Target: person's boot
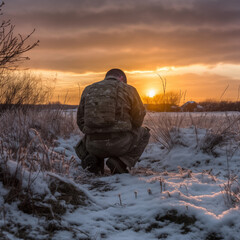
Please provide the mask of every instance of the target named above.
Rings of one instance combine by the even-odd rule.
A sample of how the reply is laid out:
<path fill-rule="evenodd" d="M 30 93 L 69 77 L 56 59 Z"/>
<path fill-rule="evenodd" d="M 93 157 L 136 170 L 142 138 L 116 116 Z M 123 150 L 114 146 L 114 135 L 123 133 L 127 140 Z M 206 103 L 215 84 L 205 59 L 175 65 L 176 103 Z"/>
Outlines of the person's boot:
<path fill-rule="evenodd" d="M 98 158 L 98 163 L 97 164 L 102 175 L 103 173 L 104 175 L 104 158 Z"/>
<path fill-rule="evenodd" d="M 101 171 L 102 174 L 104 171 L 104 160 L 102 165 L 102 161 L 101 161 L 95 156 L 90 154 L 88 155 L 83 159 L 81 164 L 83 168 L 84 169 L 86 169 L 90 172 L 97 174 Z"/>
<path fill-rule="evenodd" d="M 127 171 L 127 166 L 120 160 L 117 158 L 109 158 L 106 163 L 106 164 L 109 168 L 110 169 L 112 174 L 116 174 L 129 173 L 128 169 Z"/>

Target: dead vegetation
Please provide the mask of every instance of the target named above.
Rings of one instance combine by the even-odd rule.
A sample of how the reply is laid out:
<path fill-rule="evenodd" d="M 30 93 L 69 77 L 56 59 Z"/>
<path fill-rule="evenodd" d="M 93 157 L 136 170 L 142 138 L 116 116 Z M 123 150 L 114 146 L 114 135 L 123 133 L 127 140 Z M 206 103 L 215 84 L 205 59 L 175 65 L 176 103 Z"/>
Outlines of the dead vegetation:
<path fill-rule="evenodd" d="M 62 152 L 55 151 L 55 141 L 57 136 L 68 137 L 77 130 L 74 117 L 72 113 L 65 112 L 61 109 L 49 110 L 29 110 L 25 112 L 20 109 L 17 110 L 4 112 L 0 117 L 0 182 L 5 189 L 4 202 L 0 209 L 0 214 L 8 219 L 9 209 L 4 206 L 17 203 L 18 209 L 24 213 L 41 218 L 44 218 L 49 221 L 54 220 L 60 221 L 62 216 L 67 211 L 73 211 L 80 206 L 87 206 L 91 204 L 91 201 L 86 194 L 69 181 L 64 180 L 64 177 L 69 177 L 71 168 L 76 170 L 71 172 L 78 172 L 78 164 L 73 156 L 71 157 Z M 57 224 L 60 228 L 62 224 Z M 5 225 L 4 228 L 10 230 Z M 9 227 L 14 226 L 10 224 Z M 8 224 L 10 219 L 7 220 Z M 13 234 L 17 237 L 16 233 Z"/>
<path fill-rule="evenodd" d="M 68 212 L 73 212 L 80 207 L 87 207 L 92 204 L 92 200 L 74 184 L 65 179 L 72 177 L 71 172 L 78 172 L 78 165 L 74 158 L 70 158 L 63 152 L 59 152 L 55 151 L 56 146 L 55 142 L 56 136 L 68 137 L 74 132 L 79 134 L 73 113 L 61 110 L 50 110 L 52 111 L 44 110 L 38 111 L 34 110 L 30 110 L 26 112 L 20 111 L 7 111 L 0 118 L 0 130 L 0 157 L 1 161 L 0 170 L 0 180 L 6 190 L 4 197 L 4 203 L 0 208 L 0 214 L 3 216 L 8 214 L 9 209 L 5 208 L 9 204 L 17 204 L 17 208 L 22 212 L 36 217 L 40 219 L 46 219 L 48 224 L 43 229 L 50 234 L 56 231 L 66 229 L 60 222 L 64 214 Z M 238 127 L 238 119 L 235 117 L 226 117 L 221 123 L 225 122 L 224 126 L 220 125 L 216 126 L 216 121 L 205 116 L 192 116 L 192 118 L 188 118 L 184 115 L 180 115 L 175 119 L 171 116 L 164 115 L 164 118 L 160 119 L 156 123 L 156 140 L 169 151 L 176 146 L 189 147 L 181 129 L 190 127 L 195 136 L 192 140 L 196 151 L 206 151 L 213 152 L 216 146 L 220 144 L 227 143 L 229 139 L 238 137 L 234 132 Z M 159 215 L 153 225 L 149 224 L 145 226 L 146 232 L 151 231 L 163 224 L 167 224 L 167 222 L 172 222 L 176 224 L 180 227 L 183 234 L 187 233 L 191 227 L 195 223 L 193 217 L 187 215 L 171 212 L 166 212 L 168 213 Z M 223 187 L 223 194 L 236 204 L 231 206 L 237 206 L 238 202 L 236 196 L 239 197 L 239 192 L 234 196 L 236 182 L 230 183 Z M 171 191 L 166 191 L 165 181 L 163 178 L 159 180 L 159 192 L 164 193 L 166 197 L 173 198 L 174 196 Z M 192 178 L 193 174 L 191 170 L 179 166 L 179 174 L 182 179 L 187 179 Z M 107 186 L 96 181 L 96 185 L 91 185 L 95 190 L 102 191 L 112 191 Z M 41 191 L 38 186 L 39 178 L 45 185 L 47 191 Z M 119 205 L 124 207 L 126 203 L 122 195 L 119 195 Z M 137 192 L 132 194 L 135 199 L 139 199 L 140 195 Z M 202 174 L 208 174 L 214 181 L 214 176 L 210 171 Z M 152 196 L 156 193 L 150 189 L 146 193 Z M 182 188 L 188 193 L 188 189 L 186 185 L 182 184 Z M 165 131 L 164 135 L 157 135 L 157 131 Z M 229 148 L 229 162 L 232 156 L 230 153 L 233 148 Z M 204 126 L 208 126 L 208 131 L 203 130 Z M 31 230 L 27 229 L 21 231 L 24 233 Z M 152 122 L 148 119 L 148 127 Z M 223 139 L 218 140 L 218 136 L 222 136 Z M 209 237 L 214 236 L 209 233 Z M 169 173 L 165 171 L 164 175 Z M 160 236 L 164 238 L 165 234 Z M 14 226 L 13 222 L 10 226 Z M 5 229 L 9 229 L 5 225 Z M 159 138 L 162 138 L 161 143 Z M 149 175 L 152 175 L 149 170 Z M 206 150 L 202 147 L 205 146 Z"/>
<path fill-rule="evenodd" d="M 48 103 L 52 95 L 53 89 L 53 85 L 46 85 L 41 77 L 28 71 L 15 71 L 5 70 L 0 72 L 0 114 L 5 111 L 9 109 L 15 109 L 17 108 L 26 109 L 26 106 L 30 105 L 32 106 L 38 104 L 44 104 Z"/>
<path fill-rule="evenodd" d="M 25 37 L 20 34 L 15 33 L 15 26 L 12 24 L 10 18 L 9 20 L 5 20 L 3 19 L 2 8 L 5 2 L 1 2 L 0 5 L 0 18 L 1 16 L 0 25 L 0 70 L 5 69 L 15 69 L 20 65 L 18 64 L 26 60 L 29 60 L 29 57 L 25 56 L 22 55 L 35 47 L 39 44 L 39 41 L 38 41 L 31 43 L 28 42 L 30 39 L 35 30 L 31 32 L 26 36 Z"/>
<path fill-rule="evenodd" d="M 223 143 L 229 139 L 238 139 L 239 137 L 238 133 L 239 129 L 240 117 L 237 115 L 232 115 L 224 114 L 226 115 L 217 116 L 213 114 L 201 113 L 197 114 L 185 113 L 162 113 L 157 115 L 154 113 L 149 113 L 146 118 L 145 123 L 151 130 L 152 139 L 156 142 L 160 143 L 163 147 L 169 151 L 175 146 L 180 145 L 187 147 L 186 143 L 182 137 L 181 129 L 189 128 L 193 128 L 195 135 L 195 147 L 200 150 L 211 154 L 215 155 L 214 148 L 219 145 Z M 204 136 L 200 135 L 200 131 L 204 129 L 205 131 Z"/>
<path fill-rule="evenodd" d="M 68 137 L 72 134 L 79 132 L 75 119 L 74 113 L 65 111 L 60 107 L 54 110 L 50 109 L 30 109 L 26 111 L 19 109 L 11 111 L 7 111 L 3 113 L 0 117 L 0 138 L 3 142 L 3 146 L 4 146 L 12 150 L 15 154 L 21 147 L 23 148 L 31 146 L 31 152 L 40 145 L 44 150 L 45 146 L 43 145 L 53 145 L 53 141 L 59 136 L 64 137 Z"/>

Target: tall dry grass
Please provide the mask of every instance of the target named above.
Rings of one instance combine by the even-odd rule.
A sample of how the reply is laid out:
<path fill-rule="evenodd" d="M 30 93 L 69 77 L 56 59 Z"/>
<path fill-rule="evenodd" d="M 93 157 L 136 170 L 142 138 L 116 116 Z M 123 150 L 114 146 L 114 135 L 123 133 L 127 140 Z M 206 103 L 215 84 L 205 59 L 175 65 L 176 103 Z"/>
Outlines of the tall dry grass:
<path fill-rule="evenodd" d="M 33 130 L 36 131 L 41 138 L 44 143 L 51 146 L 53 140 L 59 137 L 65 138 L 75 133 L 80 133 L 76 123 L 76 117 L 74 111 L 65 111 L 60 107 L 56 109 L 30 109 L 26 111 L 21 109 L 11 110 L 4 112 L 0 117 L 0 138 L 3 142 L 4 146 L 12 150 L 13 152 L 17 152 L 19 148 L 28 146 L 32 141 L 34 137 Z"/>
<path fill-rule="evenodd" d="M 51 98 L 53 91 L 53 87 L 45 82 L 40 75 L 34 74 L 28 71 L 12 71 L 5 69 L 0 71 L 0 114 L 8 109 L 14 109 L 29 105 L 44 104 L 48 103 Z"/>
<path fill-rule="evenodd" d="M 212 151 L 216 145 L 225 140 L 229 138 L 233 138 L 239 141 L 240 125 L 240 114 L 224 113 L 219 114 L 209 113 L 153 113 L 149 112 L 146 117 L 145 123 L 151 130 L 152 140 L 161 144 L 162 146 L 170 151 L 178 142 L 179 133 L 181 128 L 187 128 L 191 127 L 194 128 L 196 141 L 196 147 L 200 148 L 204 151 Z M 200 140 L 198 134 L 200 129 L 205 129 L 206 131 L 205 137 Z"/>
<path fill-rule="evenodd" d="M 64 153 L 58 153 L 54 151 L 54 142 L 58 137 L 67 138 L 72 134 L 79 134 L 79 130 L 76 123 L 76 113 L 72 111 L 65 111 L 60 107 L 56 109 L 34 109 L 24 110 L 20 109 L 5 111 L 0 117 L 0 166 L 1 170 L 0 172 L 1 178 L 10 178 L 5 176 L 10 174 L 8 167 L 8 163 L 13 162 L 17 163 L 16 171 L 19 173 L 15 176 L 21 176 L 22 169 L 29 171 L 31 175 L 32 172 L 45 171 L 49 171 L 62 174 L 69 174 L 69 168 L 75 164 L 76 164 L 75 158 L 67 159 Z"/>

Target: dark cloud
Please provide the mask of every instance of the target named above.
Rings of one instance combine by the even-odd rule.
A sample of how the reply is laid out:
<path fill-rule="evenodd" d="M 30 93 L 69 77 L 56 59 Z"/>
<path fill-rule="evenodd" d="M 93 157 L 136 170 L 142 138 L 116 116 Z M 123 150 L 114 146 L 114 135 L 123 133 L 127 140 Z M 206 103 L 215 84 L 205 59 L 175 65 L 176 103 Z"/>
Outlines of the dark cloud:
<path fill-rule="evenodd" d="M 119 51 L 124 51 L 124 49 L 132 49 L 132 51 L 144 51 L 147 49 L 159 49 L 163 50 L 166 49 L 171 52 L 173 50 L 177 51 L 182 49 L 187 50 L 192 49 L 192 51 L 198 51 L 200 48 L 202 52 L 207 49 L 215 51 L 227 49 L 226 50 L 231 52 L 231 45 L 234 50 L 238 47 L 240 47 L 240 30 L 227 30 L 223 31 L 209 30 L 202 30 L 194 31 L 196 30 L 174 31 L 163 31 L 161 32 L 145 30 L 137 30 L 133 31 L 114 31 L 105 33 L 101 32 L 95 32 L 89 31 L 88 33 L 78 34 L 67 37 L 63 36 L 62 38 L 43 36 L 41 40 L 42 42 L 42 47 L 47 50 L 71 50 L 73 49 L 81 51 L 85 49 L 109 49 Z"/>
<path fill-rule="evenodd" d="M 60 29 L 64 30 L 93 28 L 94 29 L 115 29 L 120 27 L 139 26 L 153 26 L 161 28 L 162 26 L 175 27 L 193 27 L 197 28 L 204 27 L 210 27 L 237 26 L 240 22 L 240 1 L 232 0 L 227 1 L 223 0 L 214 1 L 200 0 L 190 1 L 188 6 L 178 7 L 176 1 L 169 1 L 168 5 L 162 1 L 128 1 L 129 3 L 125 1 L 77 1 L 72 0 L 68 1 L 56 1 L 41 1 L 41 7 L 37 7 L 39 3 L 34 3 L 35 8 L 32 9 L 33 3 L 29 1 L 30 8 L 26 7 L 21 11 L 18 9 L 14 11 L 10 11 L 11 17 L 17 19 L 20 24 L 30 23 L 37 26 L 46 27 L 50 29 Z M 55 2 L 55 9 L 51 7 Z M 121 2 L 122 6 L 119 6 L 119 2 Z M 175 2 L 175 4 L 170 3 Z"/>
<path fill-rule="evenodd" d="M 91 71 L 99 71 L 103 68 L 103 64 L 109 66 L 123 66 L 130 70 L 141 69 L 153 69 L 157 67 L 173 65 L 178 66 L 197 64 L 240 63 L 240 0 L 181 0 L 133 0 L 100 0 L 80 0 L 44 0 L 40 1 L 22 0 L 9 0 L 4 8 L 5 16 L 11 18 L 17 26 L 18 31 L 27 34 L 31 29 L 37 28 L 33 38 L 40 39 L 40 46 L 30 53 L 32 60 L 29 65 L 35 68 L 80 72 Z"/>

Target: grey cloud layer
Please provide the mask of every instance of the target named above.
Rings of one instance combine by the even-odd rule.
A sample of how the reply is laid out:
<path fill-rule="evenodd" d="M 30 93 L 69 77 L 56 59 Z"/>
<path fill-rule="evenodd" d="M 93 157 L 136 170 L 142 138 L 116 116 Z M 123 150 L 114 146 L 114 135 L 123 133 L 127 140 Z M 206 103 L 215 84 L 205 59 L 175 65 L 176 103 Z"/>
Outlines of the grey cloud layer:
<path fill-rule="evenodd" d="M 35 36 L 41 40 L 40 47 L 32 52 L 32 66 L 60 70 L 70 70 L 78 72 L 100 70 L 103 63 L 107 65 L 119 65 L 128 69 L 143 69 L 169 65 L 210 64 L 221 62 L 240 63 L 240 0 L 167 0 L 151 0 L 147 1 L 141 0 L 130 1 L 124 0 L 119 1 L 115 0 L 83 0 L 79 1 L 75 0 L 44 0 L 40 1 L 20 0 L 10 0 L 6 5 L 6 13 L 23 31 L 33 28 L 37 29 Z M 37 53 L 37 57 L 33 54 Z"/>
<path fill-rule="evenodd" d="M 94 29 L 115 29 L 119 27 L 130 26 L 155 26 L 161 28 L 161 26 L 192 27 L 198 28 L 203 27 L 207 28 L 210 27 L 237 26 L 240 22 L 240 2 L 232 0 L 222 0 L 214 1 L 199 0 L 191 1 L 195 4 L 179 8 L 174 7 L 170 3 L 168 7 L 166 4 L 161 4 L 162 1 L 148 1 L 144 3 L 141 1 L 134 1 L 135 5 L 130 1 L 131 4 L 127 5 L 123 2 L 122 7 L 117 8 L 118 4 L 113 8 L 113 2 L 117 3 L 121 1 L 111 1 L 111 3 L 104 8 L 104 4 L 100 7 L 96 4 L 96 1 L 88 1 L 88 4 L 84 4 L 80 1 L 69 0 L 68 2 L 69 8 L 64 8 L 65 3 L 53 1 L 46 3 L 46 8 L 40 10 L 36 8 L 32 9 L 25 8 L 25 11 L 12 11 L 11 17 L 17 19 L 20 24 L 30 23 L 37 26 L 46 27 L 50 29 L 55 29 L 59 28 L 64 30 L 75 29 L 93 28 Z M 55 2 L 58 10 L 50 8 L 48 8 L 48 4 L 52 3 Z M 93 4 L 89 6 L 89 2 Z"/>

